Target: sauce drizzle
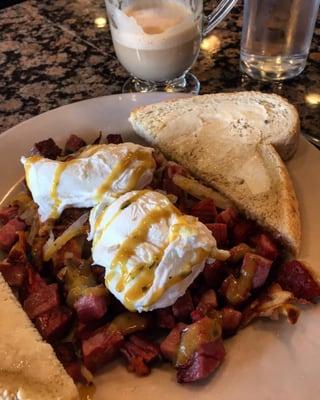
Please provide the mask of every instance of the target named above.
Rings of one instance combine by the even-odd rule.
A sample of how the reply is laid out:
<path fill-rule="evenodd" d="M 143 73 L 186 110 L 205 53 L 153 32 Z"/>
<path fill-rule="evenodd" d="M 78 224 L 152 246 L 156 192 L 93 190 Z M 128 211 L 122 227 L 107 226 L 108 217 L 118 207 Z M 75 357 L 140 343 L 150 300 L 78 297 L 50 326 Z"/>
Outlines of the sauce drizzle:
<path fill-rule="evenodd" d="M 109 227 L 114 221 L 121 213 L 124 209 L 126 205 L 130 206 L 129 205 L 134 202 L 139 198 L 143 196 L 147 191 L 148 190 L 141 190 L 136 193 L 130 198 L 126 200 L 122 203 L 117 211 L 101 230 L 101 231 L 97 233 L 97 231 L 99 228 L 108 209 L 108 205 L 105 208 L 100 214 L 97 218 L 95 224 L 95 232 L 96 232 L 94 236 L 93 246 L 96 246 L 106 232 Z"/>
<path fill-rule="evenodd" d="M 117 162 L 104 182 L 100 186 L 97 190 L 95 197 L 97 201 L 101 200 L 106 192 L 111 188 L 113 183 L 117 180 L 130 165 L 134 161 L 140 161 L 144 163 L 135 169 L 134 169 L 125 189 L 124 192 L 132 190 L 135 188 L 139 179 L 145 170 L 149 168 L 153 168 L 155 164 L 152 154 L 145 151 L 139 150 L 132 151 L 125 157 Z M 119 196 L 124 193 L 119 193 L 118 196 Z"/>
<path fill-rule="evenodd" d="M 30 190 L 30 185 L 29 176 L 31 167 L 36 163 L 42 159 L 42 157 L 38 155 L 34 155 L 36 156 L 32 156 L 26 159 L 24 166 L 25 170 L 25 173 L 27 185 L 29 188 Z"/>
<path fill-rule="evenodd" d="M 181 214 L 172 204 L 168 203 L 165 207 L 160 208 L 156 208 L 147 214 L 140 223 L 139 225 L 121 245 L 116 254 L 112 262 L 110 271 L 106 278 L 107 278 L 107 284 L 114 276 L 114 272 L 116 269 L 120 269 L 120 278 L 117 283 L 116 290 L 119 292 L 123 291 L 127 282 L 132 279 L 131 274 L 136 272 L 137 282 L 124 294 L 124 302 L 127 308 L 133 310 L 133 302 L 143 297 L 152 284 L 153 283 L 155 270 L 158 263 L 154 261 L 149 266 L 144 264 L 138 265 L 129 273 L 126 265 L 128 261 L 135 253 L 136 248 L 147 240 L 147 236 L 150 228 L 153 224 L 159 223 L 160 220 L 169 218 L 173 214 Z M 168 243 L 164 242 L 162 247 L 158 249 L 156 256 L 157 260 L 160 260 Z"/>
<path fill-rule="evenodd" d="M 58 196 L 58 187 L 60 182 L 61 176 L 63 172 L 69 164 L 69 162 L 58 162 L 58 164 L 55 171 L 51 188 L 50 193 L 53 202 L 53 206 L 52 211 L 50 217 L 53 218 L 58 218 L 59 214 L 58 209 L 61 203 L 61 199 Z"/>
<path fill-rule="evenodd" d="M 146 169 L 153 169 L 155 166 L 155 161 L 151 152 L 146 151 L 142 149 L 131 150 L 131 151 L 114 165 L 110 173 L 102 184 L 98 188 L 96 191 L 95 198 L 97 201 L 101 201 L 105 193 L 111 188 L 113 183 L 117 180 L 130 165 L 133 161 L 140 161 L 141 164 L 132 169 L 127 185 L 127 186 L 123 192 L 134 190 L 140 178 Z M 54 161 L 57 165 L 54 174 L 50 192 L 50 196 L 53 202 L 52 210 L 50 218 L 57 218 L 59 215 L 58 210 L 61 203 L 61 200 L 58 195 L 58 189 L 63 171 L 72 163 L 76 162 L 80 159 L 90 157 L 109 145 L 92 145 L 94 146 L 89 146 L 74 158 L 70 160 L 60 161 Z M 26 159 L 25 166 L 26 181 L 29 188 L 30 188 L 30 181 L 29 176 L 31 166 L 44 158 L 41 156 L 36 155 Z M 116 193 L 119 196 L 124 193 Z M 121 153 L 117 156 L 121 157 Z"/>
<path fill-rule="evenodd" d="M 133 233 L 122 245 L 112 263 L 113 270 L 120 265 L 121 271 L 121 279 L 117 282 L 116 290 L 119 292 L 123 291 L 126 283 L 130 280 L 131 273 L 137 273 L 137 282 L 125 293 L 124 302 L 127 308 L 134 310 L 133 303 L 143 297 L 152 285 L 154 280 L 155 271 L 159 261 L 154 260 L 155 262 L 150 265 L 138 265 L 129 274 L 125 267 L 127 261 L 134 253 L 136 246 L 146 241 L 147 235 L 151 224 L 159 222 L 163 218 L 168 218 L 173 213 L 180 214 L 176 223 L 170 227 L 168 238 L 168 242 L 163 243 L 163 247 L 159 249 L 156 256 L 157 260 L 161 260 L 164 252 L 169 243 L 174 241 L 181 235 L 182 231 L 188 230 L 191 234 L 196 234 L 194 226 L 195 219 L 192 217 L 181 215 L 179 211 L 172 204 L 163 209 L 156 209 L 147 215 L 136 230 Z M 181 273 L 170 278 L 163 287 L 154 292 L 148 302 L 147 306 L 154 304 L 168 289 L 183 280 L 191 274 L 194 266 L 204 261 L 208 257 L 208 252 L 204 249 L 200 248 L 195 250 L 193 259 L 190 263 L 185 265 Z"/>

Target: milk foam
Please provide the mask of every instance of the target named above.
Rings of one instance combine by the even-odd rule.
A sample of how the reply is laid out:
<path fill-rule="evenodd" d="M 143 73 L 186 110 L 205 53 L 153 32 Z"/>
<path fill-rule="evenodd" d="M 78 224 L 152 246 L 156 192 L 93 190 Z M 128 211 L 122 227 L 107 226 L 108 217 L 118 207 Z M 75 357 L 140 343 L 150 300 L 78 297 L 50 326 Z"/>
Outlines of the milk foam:
<path fill-rule="evenodd" d="M 140 2 L 120 10 L 112 6 L 107 6 L 112 9 L 113 20 L 118 29 L 116 29 L 111 25 L 113 40 L 127 47 L 144 50 L 148 50 L 165 49 L 178 46 L 193 39 L 195 36 L 200 34 L 198 24 L 194 21 L 194 17 L 190 9 L 180 2 L 172 1 L 154 0 L 145 4 L 144 8 Z"/>
<path fill-rule="evenodd" d="M 120 62 L 132 75 L 138 78 L 151 81 L 163 82 L 180 77 L 189 69 L 197 57 L 200 45 L 201 35 L 201 15 L 202 9 L 192 10 L 184 3 L 185 0 L 138 0 L 126 2 L 121 10 L 107 1 L 107 7 L 110 18 L 110 25 L 115 51 Z"/>

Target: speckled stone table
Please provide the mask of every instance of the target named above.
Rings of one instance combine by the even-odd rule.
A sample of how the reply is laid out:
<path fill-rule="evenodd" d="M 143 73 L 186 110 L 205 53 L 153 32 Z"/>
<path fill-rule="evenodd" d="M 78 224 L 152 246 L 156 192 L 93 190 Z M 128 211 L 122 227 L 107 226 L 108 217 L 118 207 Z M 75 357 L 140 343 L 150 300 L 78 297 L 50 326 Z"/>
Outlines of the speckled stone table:
<path fill-rule="evenodd" d="M 121 92 L 122 86 L 128 75 L 118 62 L 114 53 L 106 19 L 106 14 L 103 0 L 29 0 L 0 11 L 0 133 L 24 120 L 53 108 L 79 100 Z M 301 117 L 303 133 L 316 136 L 320 139 L 320 14 L 319 16 L 307 66 L 304 72 L 296 79 L 282 83 L 275 84 L 261 83 L 250 79 L 239 72 L 239 54 L 242 17 L 242 8 L 241 3 L 231 13 L 203 43 L 200 56 L 192 70 L 201 81 L 201 94 L 221 91 L 258 90 L 280 94 L 297 106 Z M 209 10 L 212 5 L 207 1 L 205 7 Z"/>

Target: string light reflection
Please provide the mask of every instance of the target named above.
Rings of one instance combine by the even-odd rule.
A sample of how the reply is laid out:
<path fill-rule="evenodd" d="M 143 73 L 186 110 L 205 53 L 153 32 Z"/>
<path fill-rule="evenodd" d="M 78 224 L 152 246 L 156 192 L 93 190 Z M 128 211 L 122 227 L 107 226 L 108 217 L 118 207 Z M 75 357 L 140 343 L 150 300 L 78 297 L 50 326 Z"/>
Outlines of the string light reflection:
<path fill-rule="evenodd" d="M 107 22 L 106 18 L 104 17 L 98 17 L 96 18 L 95 18 L 94 22 L 97 28 L 102 28 L 106 26 Z"/>
<path fill-rule="evenodd" d="M 305 101 L 310 105 L 320 105 L 320 93 L 309 93 L 305 95 Z"/>
<path fill-rule="evenodd" d="M 213 54 L 219 51 L 221 47 L 221 41 L 215 34 L 211 34 L 213 35 L 208 36 L 202 40 L 201 44 L 200 46 L 203 51 L 208 53 Z"/>

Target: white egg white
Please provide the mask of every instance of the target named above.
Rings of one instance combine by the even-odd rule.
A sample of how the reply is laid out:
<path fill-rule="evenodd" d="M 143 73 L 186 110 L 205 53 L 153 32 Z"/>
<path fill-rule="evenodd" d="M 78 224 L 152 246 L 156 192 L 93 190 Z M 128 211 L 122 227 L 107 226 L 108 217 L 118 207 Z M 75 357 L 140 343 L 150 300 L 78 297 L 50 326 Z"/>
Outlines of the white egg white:
<path fill-rule="evenodd" d="M 69 207 L 84 208 L 92 207 L 102 201 L 108 204 L 127 191 L 144 188 L 151 182 L 156 165 L 152 155 L 153 149 L 130 143 L 115 144 L 88 146 L 73 159 L 65 161 L 57 161 L 38 156 L 21 159 L 25 169 L 27 185 L 32 194 L 34 201 L 38 204 L 41 221 L 45 221 L 49 218 L 58 218 L 64 209 Z"/>
<path fill-rule="evenodd" d="M 158 192 L 147 190 L 130 192 L 121 196 L 109 206 L 100 204 L 93 208 L 90 215 L 90 239 L 93 239 L 92 255 L 94 263 L 105 267 L 105 279 L 106 285 L 116 298 L 122 302 L 129 310 L 141 312 L 170 306 L 181 296 L 185 293 L 188 287 L 203 270 L 205 263 L 216 248 L 216 241 L 205 225 L 198 221 L 195 217 L 183 215 L 173 205 L 166 196 Z"/>

